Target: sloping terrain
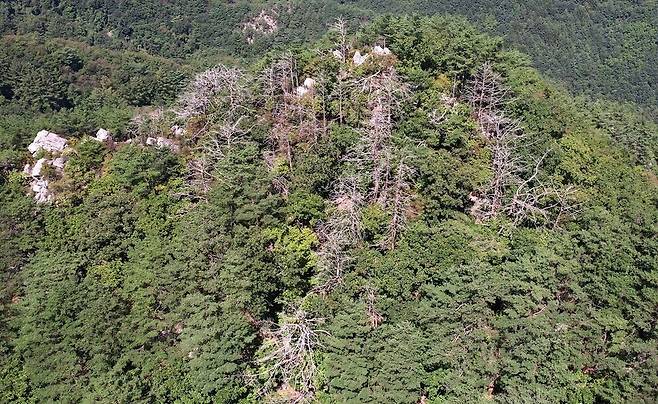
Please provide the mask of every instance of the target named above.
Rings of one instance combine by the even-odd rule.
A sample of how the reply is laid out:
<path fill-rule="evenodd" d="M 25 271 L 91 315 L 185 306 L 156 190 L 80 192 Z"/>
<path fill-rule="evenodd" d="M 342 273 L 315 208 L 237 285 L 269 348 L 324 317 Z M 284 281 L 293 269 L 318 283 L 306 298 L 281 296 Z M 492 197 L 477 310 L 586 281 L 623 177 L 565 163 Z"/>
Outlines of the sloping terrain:
<path fill-rule="evenodd" d="M 502 43 L 453 18 L 381 18 L 351 37 L 339 22 L 320 43 L 270 54 L 245 68 L 218 65 L 193 76 L 169 107 L 140 109 L 112 141 L 91 139 L 88 131 L 61 134 L 67 138 L 66 166 L 48 173 L 54 202 L 36 206 L 27 192 L 25 176 L 10 168 L 2 178 L 0 205 L 3 321 L 0 326 L 0 393 L 3 401 L 70 402 L 480 402 L 655 402 L 658 379 L 658 182 L 655 175 L 654 143 L 642 135 L 655 134 L 655 126 L 623 109 L 589 104 L 546 82 L 522 54 L 504 49 Z"/>

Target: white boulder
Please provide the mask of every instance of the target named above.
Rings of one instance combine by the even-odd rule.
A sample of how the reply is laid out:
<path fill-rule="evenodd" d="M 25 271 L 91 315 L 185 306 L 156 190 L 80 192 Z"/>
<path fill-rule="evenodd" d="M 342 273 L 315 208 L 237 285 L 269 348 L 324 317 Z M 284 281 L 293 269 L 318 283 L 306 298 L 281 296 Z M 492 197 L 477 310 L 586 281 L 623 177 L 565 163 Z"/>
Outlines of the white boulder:
<path fill-rule="evenodd" d="M 45 150 L 49 152 L 61 152 L 66 148 L 67 144 L 67 140 L 61 137 L 54 133 L 50 132 L 46 130 L 40 130 L 37 134 L 33 142 L 28 146 L 28 150 L 33 154 L 31 155 L 36 155 L 41 149 Z"/>
<path fill-rule="evenodd" d="M 334 50 L 332 53 L 333 56 L 338 59 L 342 61 L 343 59 L 343 53 L 339 50 Z"/>
<path fill-rule="evenodd" d="M 35 194 L 34 196 L 37 203 L 43 203 L 48 202 L 52 200 L 52 193 L 49 191 L 48 186 L 49 185 L 48 180 L 42 179 L 36 179 L 31 182 L 31 189 Z"/>
<path fill-rule="evenodd" d="M 155 147 L 160 148 L 168 148 L 174 152 L 178 152 L 180 149 L 179 145 L 174 141 L 170 139 L 163 137 L 156 137 L 158 138 L 151 137 L 146 138 L 146 145 Z"/>
<path fill-rule="evenodd" d="M 48 160 L 44 158 L 42 158 L 38 160 L 37 161 L 31 169 L 29 174 L 33 177 L 37 177 L 40 176 L 43 169 L 44 163 L 45 165 L 48 161 Z"/>
<path fill-rule="evenodd" d="M 357 50 L 354 55 L 353 58 L 353 63 L 357 66 L 361 65 L 365 62 L 368 57 L 368 55 L 367 54 L 363 55 Z"/>
<path fill-rule="evenodd" d="M 312 78 L 309 77 L 304 80 L 303 85 L 299 86 L 295 89 L 296 94 L 301 97 L 302 97 L 315 89 L 316 82 L 317 81 Z"/>
<path fill-rule="evenodd" d="M 54 159 L 50 162 L 52 166 L 59 170 L 63 170 L 66 162 L 68 160 L 63 156 L 61 156 Z"/>
<path fill-rule="evenodd" d="M 382 47 L 378 45 L 373 48 L 373 53 L 380 56 L 384 56 L 391 55 L 391 51 L 386 47 Z"/>
<path fill-rule="evenodd" d="M 95 137 L 92 139 L 102 142 L 108 141 L 112 141 L 112 138 L 109 132 L 109 131 L 106 130 L 102 128 L 99 128 L 97 132 Z"/>
<path fill-rule="evenodd" d="M 178 125 L 175 125 L 171 127 L 171 131 L 174 136 L 178 137 L 182 136 L 185 132 L 185 129 L 182 127 Z"/>
<path fill-rule="evenodd" d="M 312 78 L 309 77 L 304 80 L 303 86 L 309 89 L 310 89 L 314 88 L 316 84 L 316 80 L 315 80 Z"/>

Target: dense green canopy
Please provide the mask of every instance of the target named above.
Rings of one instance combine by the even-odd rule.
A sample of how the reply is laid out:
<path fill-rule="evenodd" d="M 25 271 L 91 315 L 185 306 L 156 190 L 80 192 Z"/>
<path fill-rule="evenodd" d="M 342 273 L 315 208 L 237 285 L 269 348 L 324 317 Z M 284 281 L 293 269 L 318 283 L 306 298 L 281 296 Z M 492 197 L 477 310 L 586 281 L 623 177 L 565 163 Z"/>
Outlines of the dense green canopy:
<path fill-rule="evenodd" d="M 345 17 L 355 26 L 361 25 L 381 15 L 417 13 L 427 15 L 448 13 L 463 16 L 489 33 L 504 36 L 507 43 L 531 55 L 542 72 L 565 83 L 576 92 L 623 101 L 634 101 L 655 110 L 658 99 L 658 3 L 653 0 L 630 1 L 626 0 L 583 1 L 567 0 L 417 0 L 409 1 L 355 0 L 283 0 L 254 1 L 240 0 L 219 1 L 197 0 L 157 1 L 35 0 L 9 0 L 0 4 L 0 29 L 2 33 L 36 34 L 46 37 L 64 37 L 83 41 L 88 44 L 119 49 L 143 50 L 169 57 L 193 56 L 202 61 L 210 55 L 230 55 L 240 57 L 257 57 L 274 46 L 303 42 L 321 37 L 334 18 Z M 254 32 L 251 21 L 268 33 L 272 25 L 259 18 L 263 12 L 275 21 L 273 32 L 263 35 Z"/>
<path fill-rule="evenodd" d="M 542 78 L 522 53 L 505 50 L 501 40 L 482 34 L 466 22 L 446 17 L 383 17 L 345 39 L 337 25 L 314 46 L 270 53 L 244 70 L 219 66 L 198 75 L 180 91 L 184 68 L 159 63 L 144 55 L 118 53 L 108 60 L 127 69 L 142 69 L 143 84 L 121 79 L 121 71 L 108 74 L 105 89 L 116 102 L 92 104 L 97 90 L 78 86 L 99 55 L 70 47 L 47 59 L 76 78 L 44 100 L 44 122 L 71 122 L 75 114 L 94 123 L 59 127 L 74 149 L 63 172 L 51 178 L 56 201 L 37 206 L 26 193 L 26 179 L 19 172 L 29 134 L 0 127 L 5 159 L 0 186 L 0 314 L 0 402 L 243 402 L 282 401 L 402 403 L 481 402 L 650 402 L 658 400 L 658 200 L 656 126 L 629 107 L 577 100 Z M 175 124 L 184 128 L 178 153 L 140 144 L 148 136 L 158 136 Z M 111 147 L 85 137 L 109 121 L 116 140 L 134 139 Z M 174 99 L 178 100 L 159 114 L 135 107 Z M 361 65 L 352 61 L 355 51 L 369 55 Z M 127 121 L 133 112 L 154 121 Z M 7 101 L 13 109 L 23 96 Z M 35 71 L 46 80 L 50 70 Z"/>

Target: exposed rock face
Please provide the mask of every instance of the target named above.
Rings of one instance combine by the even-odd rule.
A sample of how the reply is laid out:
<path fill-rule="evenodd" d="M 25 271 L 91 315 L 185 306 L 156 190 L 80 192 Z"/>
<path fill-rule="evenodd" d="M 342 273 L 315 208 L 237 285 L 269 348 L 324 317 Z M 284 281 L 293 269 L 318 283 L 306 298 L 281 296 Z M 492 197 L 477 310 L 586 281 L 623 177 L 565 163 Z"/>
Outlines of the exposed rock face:
<path fill-rule="evenodd" d="M 24 171 L 28 174 L 33 177 L 39 177 L 41 174 L 43 167 L 43 166 L 48 160 L 44 158 L 41 158 L 31 167 L 27 164 Z"/>
<path fill-rule="evenodd" d="M 33 166 L 25 165 L 24 172 L 31 177 L 30 185 L 31 189 L 34 193 L 34 197 L 37 203 L 43 203 L 51 201 L 53 198 L 52 192 L 48 189 L 49 181 L 43 177 L 43 170 L 46 165 L 51 165 L 58 172 L 62 172 L 67 158 L 61 156 L 52 160 L 44 158 L 37 160 Z"/>
<path fill-rule="evenodd" d="M 155 147 L 160 148 L 169 148 L 172 152 L 176 153 L 180 150 L 180 146 L 174 141 L 170 139 L 163 137 L 156 137 L 158 138 L 151 137 L 146 138 L 146 145 Z"/>
<path fill-rule="evenodd" d="M 253 18 L 243 24 L 242 31 L 246 33 L 247 42 L 250 44 L 254 43 L 257 36 L 267 36 L 272 34 L 278 30 L 278 23 L 276 19 L 277 12 L 273 10 L 269 12 L 262 10 L 260 14 Z"/>
<path fill-rule="evenodd" d="M 94 139 L 101 142 L 109 141 L 110 142 L 113 140 L 109 132 L 109 131 L 106 130 L 102 128 L 99 128 L 97 132 L 95 137 L 92 139 Z"/>
<path fill-rule="evenodd" d="M 44 203 L 52 201 L 53 196 L 52 192 L 48 188 L 49 182 L 45 179 L 35 179 L 30 183 L 31 189 L 34 193 L 34 197 L 37 203 Z"/>
<path fill-rule="evenodd" d="M 367 53 L 363 55 L 357 50 L 354 55 L 353 58 L 353 63 L 357 66 L 361 65 L 365 62 L 368 57 Z"/>
<path fill-rule="evenodd" d="M 302 97 L 310 92 L 314 90 L 316 84 L 315 80 L 309 77 L 305 79 L 302 86 L 298 86 L 295 91 L 299 97 Z"/>
<path fill-rule="evenodd" d="M 52 166 L 59 170 L 63 170 L 67 159 L 65 157 L 61 156 L 54 159 L 50 162 Z"/>
<path fill-rule="evenodd" d="M 373 54 L 380 56 L 385 56 L 390 55 L 392 54 L 390 50 L 386 47 L 382 47 L 378 45 L 373 48 Z"/>
<path fill-rule="evenodd" d="M 61 137 L 54 133 L 50 132 L 46 130 L 42 130 L 38 132 L 33 142 L 28 146 L 28 150 L 33 154 L 31 155 L 35 155 L 42 149 L 49 152 L 61 152 L 66 148 L 67 144 L 67 140 Z"/>
<path fill-rule="evenodd" d="M 24 168 L 24 173 L 31 177 L 30 188 L 34 193 L 34 197 L 37 203 L 42 203 L 49 202 L 53 199 L 53 195 L 49 188 L 49 183 L 48 179 L 44 178 L 44 168 L 48 165 L 52 166 L 56 172 L 61 172 L 64 168 L 67 158 L 62 152 L 67 148 L 67 140 L 53 133 L 46 130 L 38 132 L 33 142 L 27 148 L 34 156 L 41 150 L 58 155 L 55 159 L 40 158 L 33 165 L 27 164 Z"/>

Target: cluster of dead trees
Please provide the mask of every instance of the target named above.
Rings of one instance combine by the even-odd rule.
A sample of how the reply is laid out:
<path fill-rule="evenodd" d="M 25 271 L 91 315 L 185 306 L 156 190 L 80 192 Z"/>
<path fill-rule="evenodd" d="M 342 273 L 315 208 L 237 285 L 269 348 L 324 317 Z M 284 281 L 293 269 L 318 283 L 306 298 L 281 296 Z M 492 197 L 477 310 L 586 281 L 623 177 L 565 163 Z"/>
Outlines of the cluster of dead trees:
<path fill-rule="evenodd" d="M 293 148 L 295 143 L 300 142 L 312 143 L 317 141 L 322 134 L 326 133 L 326 112 L 324 120 L 320 119 L 317 112 L 317 103 L 325 98 L 313 96 L 319 91 L 323 91 L 323 84 L 320 79 L 308 77 L 301 81 L 299 77 L 294 56 L 288 52 L 281 56 L 262 71 L 258 81 L 262 90 L 261 99 L 263 105 L 269 113 L 272 123 L 268 138 L 269 148 L 266 152 L 265 159 L 270 168 L 275 168 L 278 161 L 285 161 L 291 172 L 293 168 Z M 275 185 L 285 197 L 288 192 L 284 178 L 279 178 L 275 180 Z"/>
<path fill-rule="evenodd" d="M 333 118 L 340 123 L 344 122 L 344 105 L 358 105 L 366 111 L 359 127 L 360 140 L 344 158 L 348 169 L 334 184 L 331 196 L 332 212 L 327 220 L 318 227 L 317 232 L 321 243 L 318 253 L 320 278 L 326 282 L 309 293 L 326 293 L 340 283 L 351 261 L 348 251 L 363 240 L 362 212 L 366 206 L 377 204 L 390 218 L 386 233 L 379 243 L 382 249 L 393 249 L 405 227 L 413 196 L 413 170 L 409 164 L 410 156 L 401 156 L 394 142 L 395 123 L 409 94 L 409 89 L 393 66 L 382 66 L 380 70 L 365 77 L 355 77 L 348 56 L 350 50 L 345 23 L 339 20 L 334 28 L 338 34 L 337 51 L 341 65 L 337 79 L 325 82 L 322 76 L 300 79 L 294 56 L 287 52 L 271 63 L 253 80 L 241 70 L 220 66 L 199 74 L 181 96 L 176 111 L 178 117 L 197 126 L 199 152 L 188 168 L 188 183 L 202 195 L 208 192 L 213 182 L 218 181 L 216 167 L 235 147 L 246 141 L 252 126 L 266 122 L 269 127 L 264 160 L 274 173 L 273 186 L 285 197 L 288 192 L 288 178 L 293 171 L 293 153 L 296 142 L 312 144 L 327 133 L 328 102 L 338 102 L 338 113 Z M 282 315 L 278 323 L 263 323 L 262 333 L 269 342 L 259 363 L 262 371 L 260 379 L 265 379 L 263 393 L 271 396 L 276 388 L 295 392 L 293 401 L 309 401 L 313 394 L 315 373 L 314 350 L 319 343 L 319 321 L 297 307 Z M 384 320 L 376 307 L 376 291 L 367 287 L 364 297 L 371 326 L 376 327 Z M 254 96 L 249 89 L 258 88 L 258 95 Z M 265 112 L 256 117 L 254 109 Z"/>
<path fill-rule="evenodd" d="M 557 226 L 562 218 L 574 210 L 571 201 L 574 191 L 573 187 L 561 187 L 545 181 L 541 176 L 540 168 L 549 151 L 545 151 L 541 156 L 535 159 L 528 157 L 528 140 L 520 121 L 507 116 L 505 108 L 512 100 L 501 76 L 496 72 L 488 61 L 481 67 L 467 86 L 465 97 L 471 107 L 481 135 L 485 138 L 491 154 L 491 178 L 489 184 L 468 196 L 472 203 L 471 214 L 481 223 L 503 214 L 513 219 L 516 224 L 525 221 L 548 223 L 552 220 L 553 226 Z"/>

